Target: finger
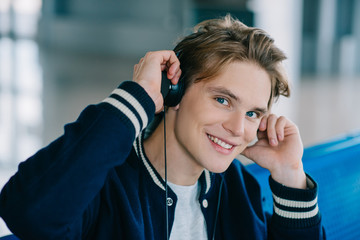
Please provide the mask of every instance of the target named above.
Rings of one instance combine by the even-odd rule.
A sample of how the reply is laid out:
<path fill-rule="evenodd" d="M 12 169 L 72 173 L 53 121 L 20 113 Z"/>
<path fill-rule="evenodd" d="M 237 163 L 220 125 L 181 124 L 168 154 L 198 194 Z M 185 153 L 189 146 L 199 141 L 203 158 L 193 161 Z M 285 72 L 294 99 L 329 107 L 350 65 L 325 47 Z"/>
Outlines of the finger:
<path fill-rule="evenodd" d="M 266 139 L 267 141 L 267 135 L 266 131 L 258 131 L 257 136 L 258 140 Z"/>
<path fill-rule="evenodd" d="M 275 126 L 276 131 L 277 135 L 277 139 L 280 141 L 283 141 L 284 139 L 284 130 L 287 123 L 287 119 L 283 116 L 282 116 L 278 118 Z"/>
<path fill-rule="evenodd" d="M 277 120 L 277 116 L 273 114 L 270 114 L 267 121 L 267 134 L 269 142 L 269 144 L 273 146 L 277 146 L 278 143 L 276 130 L 275 127 Z"/>
<path fill-rule="evenodd" d="M 174 64 L 172 65 L 171 65 L 168 71 L 168 77 L 171 79 L 176 76 L 176 75 L 180 70 L 180 64 Z"/>
<path fill-rule="evenodd" d="M 161 71 L 163 71 L 167 70 L 167 68 L 166 64 L 161 64 L 160 67 L 161 67 Z"/>
<path fill-rule="evenodd" d="M 261 120 L 259 126 L 258 133 L 257 131 L 257 136 L 258 140 L 266 139 L 267 141 L 267 135 L 266 131 L 267 125 L 268 115 L 265 115 Z"/>
<path fill-rule="evenodd" d="M 166 70 L 167 71 L 167 75 L 169 79 L 172 79 L 180 69 L 180 64 L 179 60 L 176 55 L 174 51 L 164 50 L 162 51 L 154 52 L 150 54 L 146 54 L 150 57 L 151 56 L 153 56 L 153 54 L 158 54 L 161 56 L 161 60 L 160 64 L 161 68 L 162 71 Z"/>
<path fill-rule="evenodd" d="M 133 68 L 134 72 L 137 72 L 137 70 L 139 66 L 140 65 L 136 64 L 134 66 L 134 70 Z"/>
<path fill-rule="evenodd" d="M 144 61 L 144 56 L 143 59 L 142 57 L 136 65 L 137 65 L 137 68 L 139 68 L 143 65 Z"/>
<path fill-rule="evenodd" d="M 265 131 L 267 126 L 267 122 L 268 116 L 266 116 L 268 115 L 264 116 L 261 120 L 259 127 L 260 132 L 261 131 Z"/>
<path fill-rule="evenodd" d="M 172 84 L 176 85 L 177 84 L 179 79 L 180 79 L 181 75 L 182 72 L 180 68 L 179 67 L 173 75 L 171 75 L 168 71 L 167 74 L 167 78 L 171 80 Z M 161 65 L 161 70 L 163 71 L 167 69 L 166 65 Z"/>
<path fill-rule="evenodd" d="M 171 78 L 175 76 L 176 74 L 180 69 L 180 62 L 174 51 L 170 51 L 170 57 L 168 61 L 167 62 L 169 69 L 169 71 L 168 71 L 171 76 L 168 76 Z"/>
<path fill-rule="evenodd" d="M 134 65 L 134 70 L 135 72 L 138 68 L 139 70 L 139 68 L 142 64 L 144 61 L 144 57 L 142 57 L 137 64 Z"/>
<path fill-rule="evenodd" d="M 180 68 L 175 74 L 173 78 L 171 80 L 172 84 L 175 84 L 175 86 L 178 82 L 181 76 L 182 71 L 181 70 Z"/>

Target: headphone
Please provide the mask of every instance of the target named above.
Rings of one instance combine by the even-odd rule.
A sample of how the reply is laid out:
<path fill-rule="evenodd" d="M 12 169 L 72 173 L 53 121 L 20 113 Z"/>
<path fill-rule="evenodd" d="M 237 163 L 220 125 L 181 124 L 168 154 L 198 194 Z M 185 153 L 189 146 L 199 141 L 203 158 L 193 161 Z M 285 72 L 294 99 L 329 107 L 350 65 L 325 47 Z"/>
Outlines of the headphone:
<path fill-rule="evenodd" d="M 167 72 L 163 70 L 162 74 L 161 87 L 161 93 L 164 99 L 164 105 L 168 107 L 173 107 L 179 104 L 184 94 L 184 80 L 182 75 L 177 83 L 179 84 L 173 85 L 167 77 Z"/>
<path fill-rule="evenodd" d="M 185 75 L 184 70 L 182 73 L 177 84 L 173 85 L 169 79 L 167 77 L 167 72 L 163 70 L 162 74 L 161 87 L 161 93 L 163 97 L 164 101 L 164 106 L 171 107 L 173 107 L 179 104 L 184 94 L 185 88 L 185 82 L 184 77 Z M 182 50 L 177 51 L 176 48 L 174 50 L 179 60 L 181 59 L 182 51 Z"/>

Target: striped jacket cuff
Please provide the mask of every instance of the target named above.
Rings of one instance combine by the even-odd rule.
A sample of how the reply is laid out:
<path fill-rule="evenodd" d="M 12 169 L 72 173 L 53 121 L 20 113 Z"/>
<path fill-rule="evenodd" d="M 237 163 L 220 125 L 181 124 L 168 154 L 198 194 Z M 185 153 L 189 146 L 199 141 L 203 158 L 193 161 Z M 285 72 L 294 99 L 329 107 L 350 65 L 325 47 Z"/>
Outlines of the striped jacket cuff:
<path fill-rule="evenodd" d="M 115 112 L 125 123 L 127 125 L 134 130 L 135 136 L 136 138 L 142 130 L 151 122 L 154 116 L 155 109 L 155 105 L 150 97 L 142 87 L 136 83 L 131 81 L 127 81 L 122 83 L 119 87 L 112 92 L 111 95 L 102 101 L 101 105 Z"/>
<path fill-rule="evenodd" d="M 273 223 L 290 228 L 305 228 L 314 226 L 318 224 L 320 220 L 320 214 L 318 206 L 317 195 L 317 191 L 318 191 L 316 182 L 309 176 L 307 176 L 308 189 L 305 190 L 301 189 L 296 189 L 287 187 L 277 182 L 270 177 L 269 178 L 270 187 L 273 194 L 274 213 L 272 219 Z"/>

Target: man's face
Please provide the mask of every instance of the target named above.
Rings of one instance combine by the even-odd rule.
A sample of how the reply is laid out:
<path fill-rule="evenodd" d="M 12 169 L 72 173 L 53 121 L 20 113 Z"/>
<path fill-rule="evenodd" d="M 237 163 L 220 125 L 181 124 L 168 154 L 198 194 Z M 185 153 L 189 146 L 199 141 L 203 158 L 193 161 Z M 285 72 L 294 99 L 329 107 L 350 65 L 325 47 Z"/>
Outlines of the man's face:
<path fill-rule="evenodd" d="M 261 118 L 267 111 L 267 105 L 270 97 L 271 87 L 270 79 L 267 73 L 261 68 L 253 63 L 243 62 L 233 62 L 226 66 L 218 76 L 211 80 L 195 83 L 188 88 L 181 102 L 176 114 L 174 131 L 177 145 L 186 158 L 198 167 L 205 168 L 213 172 L 222 172 L 226 170 L 234 158 L 240 153 L 255 139 Z"/>

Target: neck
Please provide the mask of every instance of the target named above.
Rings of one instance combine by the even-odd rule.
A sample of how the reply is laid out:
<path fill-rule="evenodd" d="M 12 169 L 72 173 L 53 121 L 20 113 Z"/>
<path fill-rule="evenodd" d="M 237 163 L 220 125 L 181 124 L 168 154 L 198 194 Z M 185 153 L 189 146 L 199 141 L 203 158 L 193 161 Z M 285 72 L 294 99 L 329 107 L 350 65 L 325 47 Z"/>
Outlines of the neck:
<path fill-rule="evenodd" d="M 167 170 L 167 178 L 169 182 L 179 185 L 183 185 L 186 186 L 195 184 L 203 171 L 204 168 L 195 163 L 195 162 L 177 142 L 174 129 L 175 116 L 170 116 L 167 112 L 165 115 L 166 119 L 166 136 Z M 165 178 L 165 168 L 164 145 L 164 118 L 148 139 L 144 140 L 144 146 L 145 152 L 149 160 L 163 179 Z M 175 111 L 170 109 L 167 111 Z M 171 114 L 175 115 L 175 113 Z"/>

